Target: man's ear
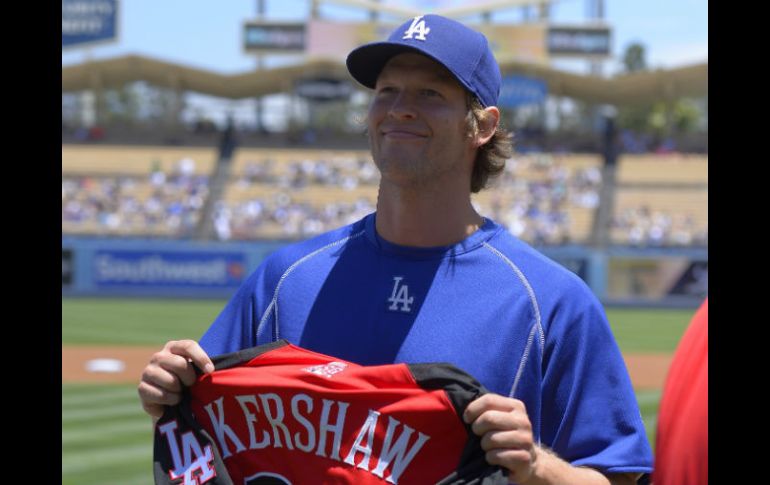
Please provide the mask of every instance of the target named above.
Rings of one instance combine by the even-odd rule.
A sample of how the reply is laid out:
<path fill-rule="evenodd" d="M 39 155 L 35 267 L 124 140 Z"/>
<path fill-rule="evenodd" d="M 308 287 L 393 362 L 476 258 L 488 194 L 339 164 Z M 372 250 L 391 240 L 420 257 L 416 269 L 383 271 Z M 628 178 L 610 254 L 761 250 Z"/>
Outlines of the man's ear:
<path fill-rule="evenodd" d="M 485 116 L 478 122 L 478 133 L 475 140 L 476 147 L 482 146 L 490 141 L 494 135 L 498 126 L 500 119 L 500 113 L 498 108 L 494 106 L 484 108 Z"/>

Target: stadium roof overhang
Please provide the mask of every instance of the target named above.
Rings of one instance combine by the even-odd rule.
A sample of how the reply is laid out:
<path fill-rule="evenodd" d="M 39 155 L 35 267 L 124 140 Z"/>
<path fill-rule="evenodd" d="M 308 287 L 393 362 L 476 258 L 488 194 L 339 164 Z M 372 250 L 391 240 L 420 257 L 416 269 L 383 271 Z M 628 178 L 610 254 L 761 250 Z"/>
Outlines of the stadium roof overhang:
<path fill-rule="evenodd" d="M 113 89 L 132 82 L 143 81 L 156 86 L 231 99 L 242 99 L 292 91 L 295 80 L 319 77 L 352 80 L 344 64 L 336 61 L 318 59 L 291 66 L 259 70 L 233 75 L 226 75 L 141 56 L 132 55 L 62 67 L 62 93 L 88 90 Z M 708 62 L 674 69 L 648 71 L 607 78 L 580 75 L 537 65 L 508 60 L 499 60 L 503 76 L 513 74 L 536 77 L 546 82 L 549 94 L 567 97 L 591 103 L 621 105 L 642 104 L 685 97 L 707 96 L 708 91 Z"/>

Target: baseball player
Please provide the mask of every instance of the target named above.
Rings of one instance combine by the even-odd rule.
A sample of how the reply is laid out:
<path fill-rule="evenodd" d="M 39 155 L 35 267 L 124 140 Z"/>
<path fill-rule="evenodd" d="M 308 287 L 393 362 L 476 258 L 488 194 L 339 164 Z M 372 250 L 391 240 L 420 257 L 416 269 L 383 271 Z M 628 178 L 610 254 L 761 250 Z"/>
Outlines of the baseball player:
<path fill-rule="evenodd" d="M 489 392 L 467 405 L 463 417 L 481 439 L 487 462 L 506 468 L 509 480 L 518 484 L 629 484 L 652 471 L 652 455 L 627 371 L 600 304 L 581 279 L 508 233 L 500 224 L 477 213 L 469 198 L 501 170 L 511 154 L 510 134 L 502 128 L 497 106 L 502 76 L 485 37 L 460 23 L 437 15 L 421 15 L 402 24 L 385 41 L 364 45 L 350 52 L 346 64 L 353 78 L 374 92 L 366 121 L 373 160 L 381 174 L 376 212 L 357 222 L 273 253 L 244 283 L 198 343 L 191 340 L 169 342 L 146 366 L 138 390 L 145 410 L 157 420 L 165 406 L 179 403 L 181 388 L 195 381 L 192 363 L 206 371 L 214 370 L 209 357 L 283 339 L 302 347 L 362 365 L 447 362 L 474 376 Z"/>

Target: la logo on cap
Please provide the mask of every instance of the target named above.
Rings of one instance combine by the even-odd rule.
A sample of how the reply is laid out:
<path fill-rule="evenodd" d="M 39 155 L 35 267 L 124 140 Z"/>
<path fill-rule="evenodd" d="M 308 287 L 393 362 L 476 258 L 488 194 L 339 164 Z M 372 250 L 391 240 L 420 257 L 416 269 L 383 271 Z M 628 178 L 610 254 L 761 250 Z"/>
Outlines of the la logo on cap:
<path fill-rule="evenodd" d="M 430 32 L 430 28 L 426 28 L 425 21 L 422 15 L 414 18 L 409 28 L 405 33 L 402 39 L 410 39 L 415 38 L 415 39 L 424 41 L 427 40 L 425 36 Z M 413 37 L 416 32 L 417 36 Z"/>

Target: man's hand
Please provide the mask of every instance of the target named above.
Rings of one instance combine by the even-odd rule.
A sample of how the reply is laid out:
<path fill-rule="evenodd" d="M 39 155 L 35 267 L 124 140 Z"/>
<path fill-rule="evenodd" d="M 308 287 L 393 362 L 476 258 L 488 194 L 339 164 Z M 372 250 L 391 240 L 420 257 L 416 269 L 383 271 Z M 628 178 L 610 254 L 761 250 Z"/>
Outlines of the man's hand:
<path fill-rule="evenodd" d="M 471 424 L 472 432 L 481 437 L 481 447 L 486 453 L 486 459 L 488 463 L 501 466 L 509 470 L 508 479 L 520 485 L 557 485 L 570 484 L 593 485 L 634 485 L 641 474 L 637 473 L 628 473 L 604 474 L 598 470 L 587 467 L 576 467 L 558 457 L 555 453 L 534 443 L 532 428 L 524 403 L 519 400 L 489 393 L 470 403 L 463 414 L 464 422 Z"/>
<path fill-rule="evenodd" d="M 181 400 L 182 385 L 189 386 L 193 384 L 197 377 L 193 367 L 193 363 L 205 373 L 210 373 L 215 369 L 211 360 L 198 343 L 192 340 L 168 341 L 161 351 L 154 354 L 149 363 L 144 369 L 138 387 L 138 391 L 144 411 L 152 417 L 154 421 L 162 417 L 164 410 L 164 405 L 177 405 Z"/>
<path fill-rule="evenodd" d="M 531 424 L 524 403 L 519 400 L 490 393 L 482 396 L 469 404 L 466 409 L 463 416 L 465 422 L 471 424 L 472 431 L 481 438 L 481 447 L 486 453 L 486 459 L 488 463 L 502 466 L 510 471 L 509 480 L 516 481 L 520 483 L 524 482 L 532 475 L 537 464 L 537 451 L 534 443 Z"/>

